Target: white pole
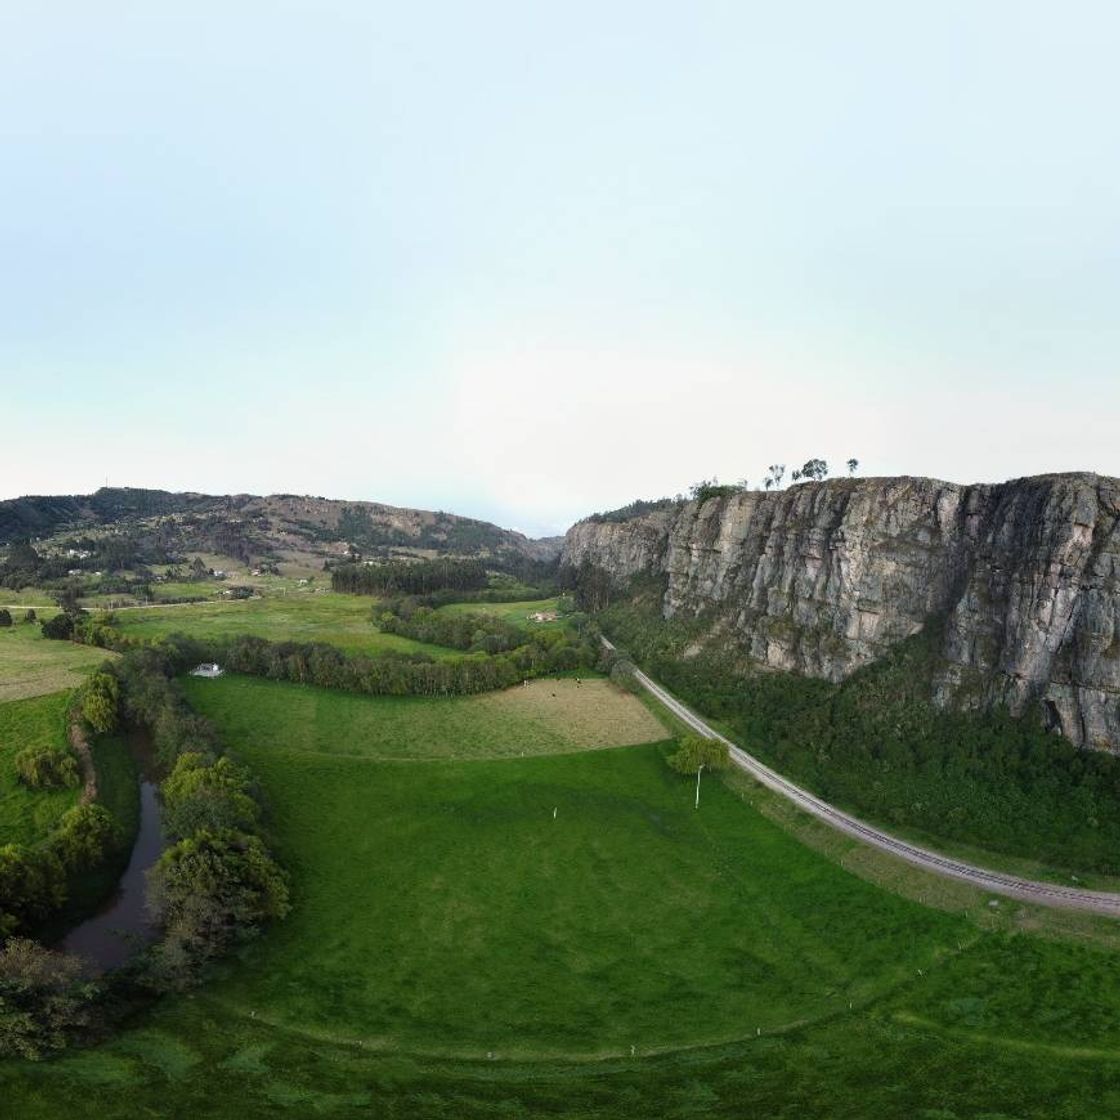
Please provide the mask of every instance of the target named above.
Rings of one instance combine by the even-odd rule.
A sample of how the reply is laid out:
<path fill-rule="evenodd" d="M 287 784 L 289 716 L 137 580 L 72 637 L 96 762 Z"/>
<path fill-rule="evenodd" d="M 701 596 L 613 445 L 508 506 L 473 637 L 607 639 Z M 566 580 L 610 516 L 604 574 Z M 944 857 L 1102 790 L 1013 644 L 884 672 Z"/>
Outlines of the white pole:
<path fill-rule="evenodd" d="M 694 808 L 698 810 L 700 790 L 700 778 L 703 767 L 703 763 L 699 765 L 697 773 L 697 780 L 695 802 Z"/>

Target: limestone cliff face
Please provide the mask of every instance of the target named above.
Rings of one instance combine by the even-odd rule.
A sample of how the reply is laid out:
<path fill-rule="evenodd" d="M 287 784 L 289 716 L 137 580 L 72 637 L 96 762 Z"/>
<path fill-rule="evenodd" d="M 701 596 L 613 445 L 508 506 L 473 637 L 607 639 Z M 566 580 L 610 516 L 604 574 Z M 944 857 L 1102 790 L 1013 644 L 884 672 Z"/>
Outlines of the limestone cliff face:
<path fill-rule="evenodd" d="M 639 573 L 667 575 L 663 614 L 711 617 L 713 633 L 732 639 L 761 665 L 839 680 L 921 628 L 932 614 L 946 619 L 941 665 L 934 682 L 934 700 L 946 706 L 983 706 L 1002 701 L 1016 712 L 1039 700 L 1047 719 L 1077 744 L 1120 751 L 1120 480 L 1077 474 L 1034 477 L 1001 484 L 964 486 L 908 477 L 805 483 L 777 493 L 752 492 L 679 505 L 624 522 L 580 521 L 567 534 L 562 562 L 601 566 L 620 586 Z"/>

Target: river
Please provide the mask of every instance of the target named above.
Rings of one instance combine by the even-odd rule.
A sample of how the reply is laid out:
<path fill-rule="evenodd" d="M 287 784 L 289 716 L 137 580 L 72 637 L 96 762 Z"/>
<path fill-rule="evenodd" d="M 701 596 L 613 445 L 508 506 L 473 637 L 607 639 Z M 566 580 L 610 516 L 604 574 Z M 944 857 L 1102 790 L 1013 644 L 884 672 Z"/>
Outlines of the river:
<path fill-rule="evenodd" d="M 164 846 L 161 824 L 162 810 L 153 774 L 147 773 L 148 761 L 141 756 L 140 810 L 138 831 L 128 864 L 115 890 L 95 915 L 72 929 L 58 947 L 84 959 L 92 972 L 101 973 L 120 967 L 144 945 L 154 939 L 156 932 L 146 912 L 146 872 L 159 858 Z"/>

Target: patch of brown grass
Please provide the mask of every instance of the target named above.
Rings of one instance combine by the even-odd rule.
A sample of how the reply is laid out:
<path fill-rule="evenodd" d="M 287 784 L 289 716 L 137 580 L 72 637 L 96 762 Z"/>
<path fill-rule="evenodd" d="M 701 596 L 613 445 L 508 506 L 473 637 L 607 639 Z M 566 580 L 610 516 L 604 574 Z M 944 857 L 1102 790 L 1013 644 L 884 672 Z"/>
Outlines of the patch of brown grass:
<path fill-rule="evenodd" d="M 521 720 L 528 719 L 538 723 L 561 739 L 587 749 L 641 744 L 668 738 L 671 733 L 638 698 L 603 679 L 582 680 L 578 685 L 573 678 L 531 680 L 527 684 L 477 698 L 477 703 L 499 715 L 505 712 Z"/>

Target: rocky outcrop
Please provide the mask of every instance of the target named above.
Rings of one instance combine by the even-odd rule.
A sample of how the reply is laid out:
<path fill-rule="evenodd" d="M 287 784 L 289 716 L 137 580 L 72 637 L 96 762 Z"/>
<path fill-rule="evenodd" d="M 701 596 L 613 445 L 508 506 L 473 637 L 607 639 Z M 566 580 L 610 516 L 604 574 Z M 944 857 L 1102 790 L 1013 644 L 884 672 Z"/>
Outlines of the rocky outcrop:
<path fill-rule="evenodd" d="M 1077 744 L 1120 751 L 1120 480 L 1072 473 L 969 486 L 908 477 L 805 483 L 780 492 L 749 492 L 676 505 L 626 522 L 584 520 L 568 531 L 562 562 L 604 568 L 619 587 L 641 572 L 665 577 L 663 614 L 711 618 L 711 632 L 733 641 L 760 665 L 839 680 L 937 618 L 943 622 L 942 654 L 932 687 L 936 703 L 973 708 L 1005 702 L 1015 713 L 1038 701 L 1047 720 Z"/>

